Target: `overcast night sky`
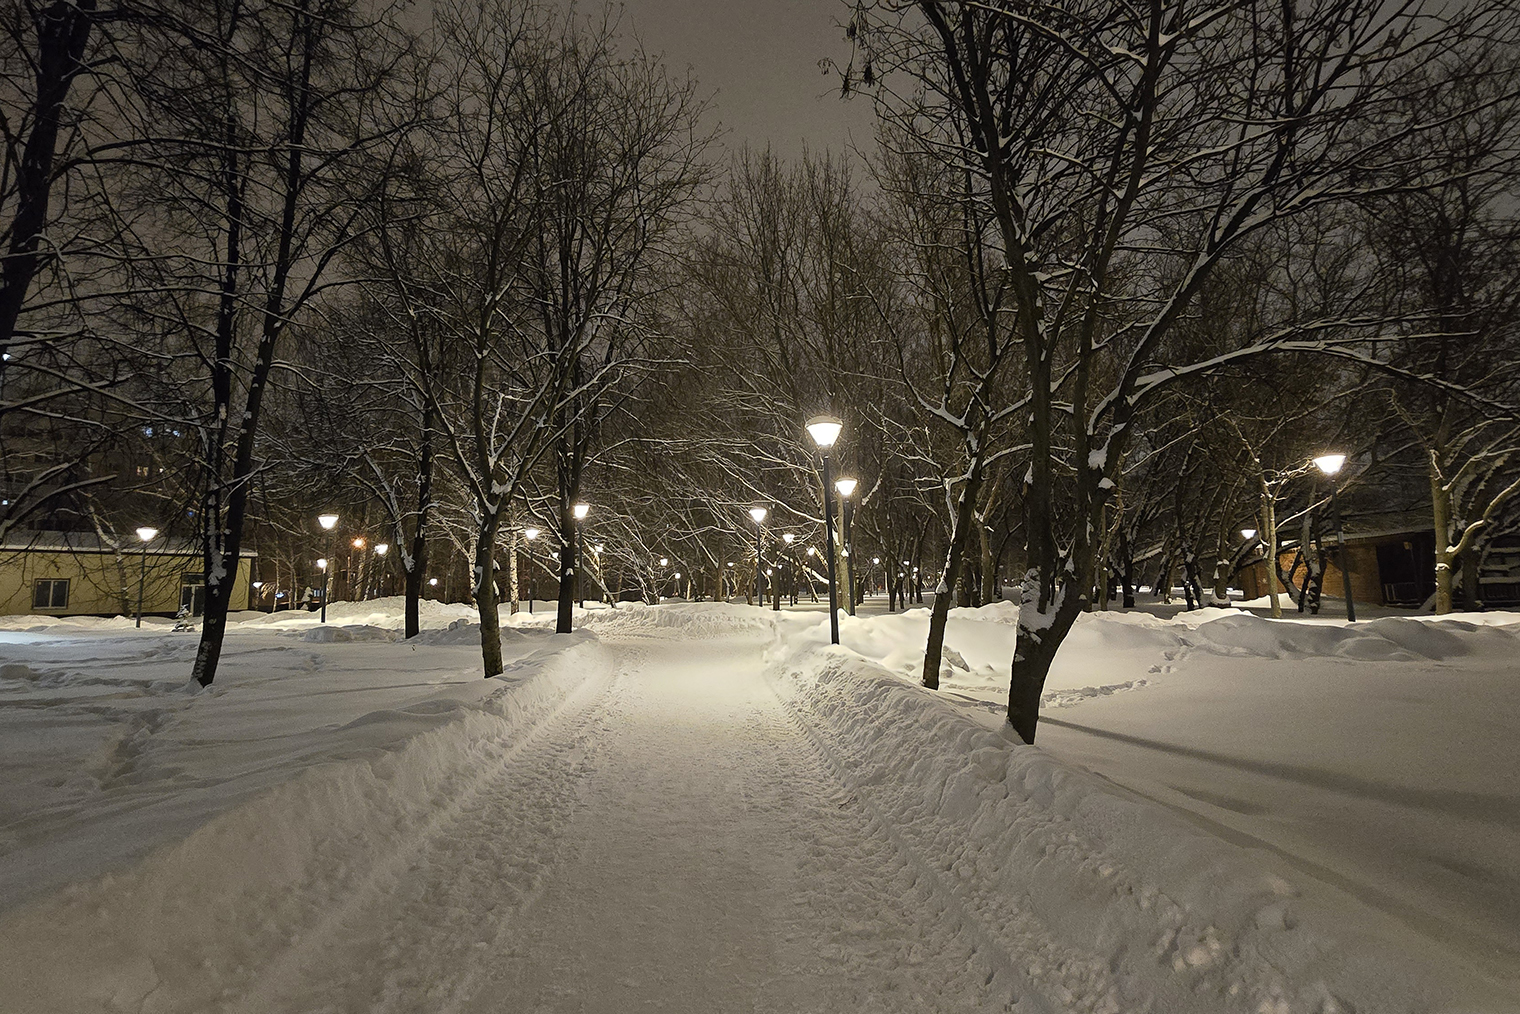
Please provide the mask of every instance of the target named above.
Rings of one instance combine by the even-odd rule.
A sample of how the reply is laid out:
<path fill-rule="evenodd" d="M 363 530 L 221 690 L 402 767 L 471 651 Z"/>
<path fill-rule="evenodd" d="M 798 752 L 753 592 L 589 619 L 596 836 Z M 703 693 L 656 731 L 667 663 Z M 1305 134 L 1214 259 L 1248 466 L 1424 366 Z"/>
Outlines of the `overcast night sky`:
<path fill-rule="evenodd" d="M 625 0 L 628 23 L 651 52 L 662 53 L 675 72 L 691 66 L 705 95 L 715 94 L 715 117 L 728 132 L 723 142 L 736 149 L 747 141 L 758 148 L 769 142 L 781 155 L 796 156 L 805 144 L 815 150 L 827 147 L 842 151 L 852 141 L 860 145 L 870 141 L 870 103 L 863 99 L 841 101 L 836 79 L 822 75 L 817 62 L 826 56 L 844 62 L 850 51 L 837 22 L 847 10 L 845 4 L 823 0 Z"/>

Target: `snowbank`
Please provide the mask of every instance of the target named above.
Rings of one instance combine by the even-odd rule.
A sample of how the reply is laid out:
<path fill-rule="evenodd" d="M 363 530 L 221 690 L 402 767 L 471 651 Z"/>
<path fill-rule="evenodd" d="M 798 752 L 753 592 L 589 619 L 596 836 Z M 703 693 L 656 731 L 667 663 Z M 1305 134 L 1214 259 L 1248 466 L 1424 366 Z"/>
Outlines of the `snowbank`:
<path fill-rule="evenodd" d="M 1074 998 L 1107 998 L 1083 1010 L 1195 1012 L 1397 1012 L 1513 1009 L 1513 998 L 1470 977 L 1380 920 L 1352 915 L 1289 879 L 1266 871 L 1252 854 L 1201 831 L 1152 803 L 1125 798 L 1094 777 L 980 724 L 937 697 L 843 650 L 777 642 L 771 659 L 789 705 L 851 787 L 903 841 L 908 855 L 926 856 L 955 879 L 965 916 L 1004 954 L 1040 954 L 1042 960 L 1004 970 L 1037 1009 L 1066 1010 Z M 1236 625 L 1221 630 L 1240 641 Z"/>
<path fill-rule="evenodd" d="M 297 777 L 210 819 L 186 838 L 160 848 L 128 870 L 78 885 L 0 916 L 0 972 L 6 1011 L 211 1009 L 224 992 L 246 983 L 249 973 L 292 944 L 294 928 L 318 923 L 364 880 L 403 874 L 406 857 L 389 850 L 388 844 L 462 806 L 526 734 L 607 665 L 606 651 L 583 637 L 566 650 L 519 661 L 513 674 L 489 681 L 480 679 L 409 706 L 365 714 L 324 737 L 324 757 Z M 155 997 L 173 997 L 173 1007 L 156 1004 Z"/>

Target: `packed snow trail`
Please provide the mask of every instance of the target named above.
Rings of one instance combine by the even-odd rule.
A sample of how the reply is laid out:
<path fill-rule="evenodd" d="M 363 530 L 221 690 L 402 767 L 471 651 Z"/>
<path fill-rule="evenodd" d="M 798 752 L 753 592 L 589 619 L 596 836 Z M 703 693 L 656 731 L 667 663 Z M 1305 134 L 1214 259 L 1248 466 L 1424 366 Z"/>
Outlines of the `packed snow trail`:
<path fill-rule="evenodd" d="M 759 637 L 688 643 L 630 638 L 615 643 L 620 662 L 612 674 L 593 675 L 445 820 L 428 829 L 425 840 L 395 843 L 396 859 L 255 979 L 230 1010 L 544 1012 L 659 1010 L 722 1011 L 962 1011 L 1007 1009 L 1014 997 L 977 941 L 943 913 L 942 893 L 905 862 L 893 840 L 842 786 L 762 674 Z"/>

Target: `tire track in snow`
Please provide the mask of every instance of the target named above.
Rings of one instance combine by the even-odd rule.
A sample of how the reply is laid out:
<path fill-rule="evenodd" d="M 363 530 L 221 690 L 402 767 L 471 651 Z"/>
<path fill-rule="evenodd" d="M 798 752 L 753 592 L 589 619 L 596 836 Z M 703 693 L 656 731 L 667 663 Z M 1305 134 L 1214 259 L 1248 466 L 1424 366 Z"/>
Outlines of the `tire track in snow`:
<path fill-rule="evenodd" d="M 440 806 L 429 821 L 397 844 L 315 924 L 294 937 L 273 962 L 256 971 L 245 991 L 222 1008 L 229 1012 L 299 1011 L 303 1014 L 350 1011 L 415 1011 L 425 995 L 428 1010 L 444 1010 L 470 992 L 469 963 L 490 950 L 536 896 L 548 847 L 576 805 L 576 783 L 583 778 L 618 672 L 592 673 L 545 716 L 523 731 L 508 730 L 481 759 L 481 768 Z"/>
<path fill-rule="evenodd" d="M 1023 1014 L 1056 1014 L 1061 1010 L 1042 995 L 1027 973 L 1020 968 L 1006 948 L 968 909 L 960 895 L 941 875 L 940 870 L 921 856 L 870 797 L 870 792 L 850 775 L 848 766 L 825 737 L 778 689 L 773 678 L 767 676 L 767 683 L 786 715 L 813 748 L 822 765 L 839 784 L 848 804 L 854 804 L 869 820 L 870 826 L 889 842 L 902 861 L 943 905 L 945 910 L 974 942 L 972 957 L 985 971 L 988 990 L 1004 990 L 1010 996 L 1005 1009 Z"/>

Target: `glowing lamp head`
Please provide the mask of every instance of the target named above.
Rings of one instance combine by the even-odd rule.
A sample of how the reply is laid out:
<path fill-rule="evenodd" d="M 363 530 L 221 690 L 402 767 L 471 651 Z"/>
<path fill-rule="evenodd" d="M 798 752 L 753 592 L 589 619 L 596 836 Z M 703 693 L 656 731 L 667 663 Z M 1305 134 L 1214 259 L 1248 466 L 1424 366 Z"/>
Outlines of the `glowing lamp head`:
<path fill-rule="evenodd" d="M 748 512 L 756 524 L 763 523 L 768 513 L 767 508 L 759 506 L 749 508 Z"/>
<path fill-rule="evenodd" d="M 436 587 L 438 583 L 438 578 L 430 578 L 428 583 L 432 587 Z"/>
<path fill-rule="evenodd" d="M 136 535 L 142 542 L 146 543 L 152 541 L 158 534 L 158 529 L 150 527 L 141 527 L 136 529 Z"/>
<path fill-rule="evenodd" d="M 1326 475 L 1333 476 L 1340 472 L 1346 460 L 1346 454 L 1327 454 L 1313 459 L 1314 464 Z"/>
<path fill-rule="evenodd" d="M 253 581 L 251 587 L 256 591 L 261 590 L 265 582 L 259 581 Z"/>
<path fill-rule="evenodd" d="M 535 528 L 528 528 L 524 530 L 524 537 L 530 542 L 537 539 L 541 533 L 539 529 Z"/>
<path fill-rule="evenodd" d="M 1257 534 L 1257 530 L 1253 528 L 1242 528 L 1240 532 L 1243 539 L 1248 540 L 1255 538 Z"/>
<path fill-rule="evenodd" d="M 316 562 L 318 569 L 324 571 L 328 568 L 328 560 L 325 558 L 319 558 Z"/>
<path fill-rule="evenodd" d="M 820 450 L 827 450 L 833 446 L 839 437 L 843 424 L 841 420 L 831 415 L 820 415 L 809 420 L 806 425 L 806 429 Z"/>
<path fill-rule="evenodd" d="M 795 539 L 795 535 L 792 533 L 784 533 L 782 537 L 784 542 L 789 545 L 793 543 Z"/>
<path fill-rule="evenodd" d="M 389 544 L 385 543 L 378 543 L 374 548 L 375 554 L 382 556 L 388 554 Z"/>
<path fill-rule="evenodd" d="M 583 503 L 579 503 L 574 505 L 572 509 L 575 520 L 583 520 L 587 517 L 590 508 L 588 504 Z"/>
<path fill-rule="evenodd" d="M 809 547 L 807 555 L 812 556 L 817 555 L 816 547 Z"/>
<path fill-rule="evenodd" d="M 663 567 L 667 566 L 669 562 L 668 558 L 664 557 L 659 559 L 659 566 Z"/>
<path fill-rule="evenodd" d="M 333 530 L 339 521 L 339 515 L 329 513 L 327 514 L 319 515 L 317 519 L 322 529 L 328 531 Z"/>
<path fill-rule="evenodd" d="M 679 580 L 682 576 L 681 572 L 675 572 L 674 579 Z"/>
<path fill-rule="evenodd" d="M 882 562 L 879 557 L 873 557 L 873 565 L 878 565 Z"/>
<path fill-rule="evenodd" d="M 352 540 L 352 545 L 357 549 L 363 549 L 367 544 L 366 540 L 361 537 Z"/>
<path fill-rule="evenodd" d="M 856 489 L 858 484 L 856 479 L 851 478 L 843 478 L 836 481 L 835 485 L 836 489 L 841 497 L 848 498 L 852 496 Z"/>

